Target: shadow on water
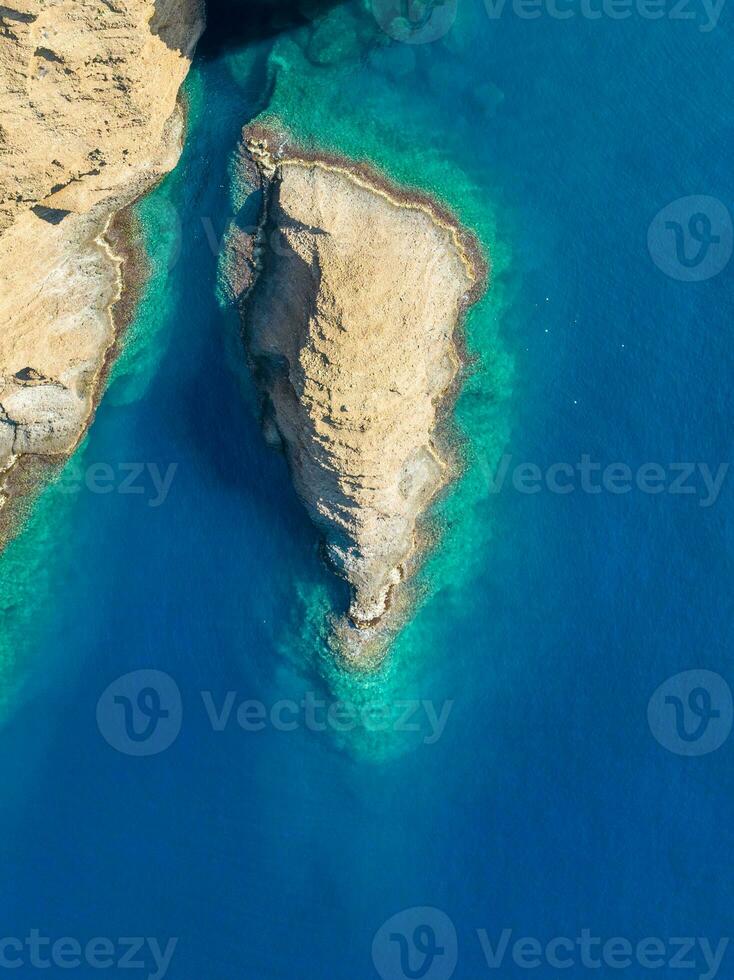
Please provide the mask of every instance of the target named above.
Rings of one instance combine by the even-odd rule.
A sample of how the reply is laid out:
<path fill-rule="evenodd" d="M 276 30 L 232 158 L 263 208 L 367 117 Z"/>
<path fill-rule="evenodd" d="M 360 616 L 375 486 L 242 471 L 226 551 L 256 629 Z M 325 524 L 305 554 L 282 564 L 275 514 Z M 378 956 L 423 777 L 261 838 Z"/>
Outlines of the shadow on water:
<path fill-rule="evenodd" d="M 324 570 L 318 551 L 319 537 L 293 488 L 284 456 L 266 445 L 261 431 L 259 400 L 247 362 L 238 313 L 231 307 L 224 309 L 217 298 L 218 268 L 224 233 L 232 216 L 228 170 L 243 127 L 261 108 L 266 85 L 263 63 L 267 42 L 244 64 L 235 57 L 202 58 L 191 94 L 193 103 L 188 136 L 178 169 L 143 207 L 179 216 L 181 241 L 175 259 L 155 289 L 172 297 L 165 315 L 170 338 L 145 405 L 137 412 L 135 440 L 146 459 L 167 454 L 178 461 L 175 500 L 160 513 L 166 527 L 157 533 L 156 548 L 196 567 L 196 575 L 177 578 L 177 570 L 164 569 L 166 602 L 184 607 L 192 577 L 198 590 L 192 610 L 186 608 L 187 628 L 179 633 L 179 644 L 197 658 L 211 651 L 241 679 L 242 671 L 267 685 L 282 665 L 274 651 L 285 626 L 299 653 L 288 665 L 315 688 L 322 683 L 311 662 L 311 640 L 303 635 L 302 610 L 295 583 L 322 588 L 337 607 L 345 603 L 343 584 Z M 259 203 L 251 196 L 233 219 L 249 223 Z M 234 107 L 232 112 L 213 111 L 214 105 Z M 126 576 L 124 550 L 118 575 Z M 171 202 L 163 208 L 155 195 Z"/>
<path fill-rule="evenodd" d="M 215 55 L 224 50 L 274 38 L 283 32 L 305 26 L 341 4 L 344 0 L 207 0 L 207 27 L 198 50 L 205 56 Z"/>
<path fill-rule="evenodd" d="M 322 564 L 319 536 L 293 488 L 285 458 L 265 444 L 259 420 L 259 403 L 240 334 L 239 316 L 216 301 L 220 253 L 229 224 L 252 226 L 261 207 L 258 193 L 230 196 L 229 168 L 242 126 L 261 110 L 268 95 L 268 73 L 262 59 L 270 45 L 264 40 L 245 72 L 238 52 L 211 57 L 200 51 L 200 101 L 174 181 L 171 201 L 184 200 L 181 255 L 168 277 L 176 299 L 169 315 L 176 331 L 157 376 L 164 387 L 154 396 L 162 404 L 153 413 L 156 419 L 165 418 L 169 437 L 189 460 L 176 485 L 192 500 L 190 519 L 173 518 L 190 541 L 182 545 L 190 561 L 202 570 L 197 584 L 196 617 L 186 612 L 187 627 L 178 634 L 193 659 L 213 650 L 236 687 L 244 681 L 299 701 L 305 689 L 330 702 L 346 702 L 362 712 L 375 704 L 397 712 L 406 692 L 415 688 L 415 668 L 387 664 L 374 674 L 345 673 L 331 649 L 332 616 L 347 608 L 347 586 Z M 324 750 L 381 763 L 413 749 L 417 735 L 391 731 L 373 732 L 360 723 L 353 732 L 326 731 L 316 739 Z M 185 589 L 179 588 L 173 602 L 185 601 Z M 205 638 L 200 620 L 205 619 L 210 635 Z M 230 116 L 220 108 L 239 107 Z M 141 439 L 147 421 L 141 416 Z M 165 406 L 176 403 L 175 413 Z"/>

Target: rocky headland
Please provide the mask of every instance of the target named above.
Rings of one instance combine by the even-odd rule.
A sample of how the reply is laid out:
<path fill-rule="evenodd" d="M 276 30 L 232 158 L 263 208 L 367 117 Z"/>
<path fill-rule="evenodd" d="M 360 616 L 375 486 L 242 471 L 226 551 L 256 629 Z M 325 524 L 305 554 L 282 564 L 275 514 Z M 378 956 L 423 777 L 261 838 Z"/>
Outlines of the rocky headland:
<path fill-rule="evenodd" d="M 177 97 L 205 22 L 201 0 L 17 0 L 0 11 L 0 508 L 35 485 L 47 462 L 64 457 L 76 446 L 90 421 L 125 309 L 123 290 L 126 252 L 125 209 L 176 164 L 181 148 L 183 116 Z M 7 532 L 9 506 L 0 510 L 0 527 Z"/>
<path fill-rule="evenodd" d="M 420 525 L 428 504 L 451 477 L 450 452 L 440 445 L 436 433 L 457 389 L 461 363 L 456 333 L 465 309 L 482 294 L 487 270 L 475 239 L 430 198 L 396 186 L 366 166 L 292 147 L 282 135 L 259 126 L 245 129 L 241 161 L 242 181 L 262 191 L 261 223 L 256 235 L 234 232 L 227 262 L 230 287 L 240 306 L 248 351 L 263 395 L 263 425 L 269 440 L 283 445 L 298 494 L 323 535 L 327 560 L 351 588 L 349 612 L 337 628 L 340 650 L 353 660 L 370 660 L 388 628 L 399 584 L 409 577 L 420 555 Z"/>

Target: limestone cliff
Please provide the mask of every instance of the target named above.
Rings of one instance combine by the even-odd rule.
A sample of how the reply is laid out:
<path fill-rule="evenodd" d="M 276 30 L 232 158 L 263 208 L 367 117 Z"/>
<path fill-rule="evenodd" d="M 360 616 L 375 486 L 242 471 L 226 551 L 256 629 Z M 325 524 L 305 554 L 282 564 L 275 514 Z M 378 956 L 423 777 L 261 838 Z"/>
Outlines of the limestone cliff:
<path fill-rule="evenodd" d="M 445 461 L 434 439 L 438 415 L 461 367 L 454 335 L 464 309 L 480 294 L 486 271 L 473 239 L 428 199 L 405 192 L 365 169 L 325 157 L 301 155 L 266 130 L 248 131 L 249 181 L 261 182 L 264 192 L 263 222 L 253 250 L 244 239 L 234 243 L 234 289 L 241 297 L 248 347 L 263 390 L 266 428 L 281 438 L 297 490 L 312 517 L 324 534 L 328 559 L 351 586 L 350 622 L 369 633 L 390 606 L 392 589 L 406 576 L 416 549 L 416 523 L 447 478 Z"/>
<path fill-rule="evenodd" d="M 201 0 L 14 0 L 13 6 L 0 6 L 0 471 L 5 473 L 0 505 L 12 491 L 13 473 L 26 456 L 52 456 L 68 452 L 78 441 L 92 413 L 104 364 L 116 337 L 111 308 L 120 296 L 120 262 L 103 236 L 113 214 L 131 202 L 177 162 L 183 121 L 176 100 L 204 21 Z"/>

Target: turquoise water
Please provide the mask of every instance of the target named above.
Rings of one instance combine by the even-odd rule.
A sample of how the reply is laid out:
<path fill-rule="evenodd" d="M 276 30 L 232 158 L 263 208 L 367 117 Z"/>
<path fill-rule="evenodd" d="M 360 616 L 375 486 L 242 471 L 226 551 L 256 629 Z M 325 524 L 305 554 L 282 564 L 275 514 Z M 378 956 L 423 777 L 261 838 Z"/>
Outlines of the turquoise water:
<path fill-rule="evenodd" d="M 465 0 L 446 34 L 428 44 L 394 42 L 358 4 L 339 6 L 310 27 L 224 48 L 203 47 L 187 83 L 188 137 L 180 165 L 137 209 L 153 273 L 88 438 L 0 561 L 3 806 L 0 824 L 5 881 L 0 934 L 23 938 L 35 927 L 49 937 L 178 937 L 167 975 L 173 978 L 340 978 L 411 975 L 372 952 L 373 937 L 387 917 L 413 906 L 437 906 L 453 921 L 459 946 L 455 977 L 525 976 L 509 952 L 500 969 L 488 968 L 476 930 L 548 940 L 589 930 L 601 938 L 708 937 L 713 947 L 732 930 L 732 739 L 709 754 L 687 759 L 655 741 L 647 722 L 648 699 L 669 676 L 693 668 L 730 676 L 732 491 L 728 478 L 710 507 L 699 477 L 695 494 L 519 491 L 509 477 L 495 494 L 490 484 L 503 455 L 542 468 L 590 457 L 602 464 L 705 462 L 714 470 L 731 455 L 732 267 L 697 283 L 665 276 L 647 249 L 648 226 L 660 208 L 687 195 L 709 195 L 732 208 L 730 88 L 734 69 L 730 12 L 709 32 L 690 19 L 525 19 L 508 8 L 493 21 L 480 2 Z M 303 141 L 369 160 L 396 179 L 435 193 L 478 233 L 492 260 L 492 289 L 466 320 L 467 342 L 475 362 L 455 412 L 467 471 L 435 510 L 438 544 L 419 579 L 419 606 L 382 671 L 365 679 L 339 673 L 324 646 L 328 612 L 344 601 L 343 589 L 320 564 L 317 536 L 292 492 L 284 460 L 263 444 L 235 316 L 218 290 L 219 243 L 238 208 L 230 169 L 241 126 L 260 113 L 279 118 Z M 142 668 L 166 672 L 180 693 L 182 714 L 170 745 L 140 759 L 121 750 L 103 692 L 117 677 Z M 391 711 L 386 732 L 366 713 L 350 728 L 308 720 L 303 698 Z M 415 957 L 412 976 L 447 977 L 447 960 Z M 534 976 L 585 976 L 580 958 L 564 971 L 543 959 Z M 206 709 L 223 703 L 235 691 L 233 714 L 218 732 Z M 648 975 L 639 961 L 622 970 L 602 965 L 596 974 Z M 249 699 L 257 705 L 239 726 L 236 706 Z M 695 964 L 684 975 L 706 974 L 700 947 Z M 87 961 L 71 975 L 98 975 Z M 418 704 L 406 727 L 404 702 Z"/>

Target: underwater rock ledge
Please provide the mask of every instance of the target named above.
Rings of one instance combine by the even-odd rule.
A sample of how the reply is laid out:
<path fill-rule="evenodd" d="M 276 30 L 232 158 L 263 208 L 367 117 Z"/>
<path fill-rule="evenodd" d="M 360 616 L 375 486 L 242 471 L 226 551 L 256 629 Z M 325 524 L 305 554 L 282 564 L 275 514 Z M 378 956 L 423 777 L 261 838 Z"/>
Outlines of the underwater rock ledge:
<path fill-rule="evenodd" d="M 377 636 L 387 628 L 395 591 L 414 569 L 419 555 L 417 525 L 431 500 L 453 474 L 435 438 L 439 418 L 455 395 L 461 364 L 456 332 L 465 310 L 482 295 L 488 271 L 476 239 L 428 196 L 398 187 L 365 165 L 293 147 L 281 133 L 257 125 L 244 129 L 240 171 L 244 182 L 263 192 L 259 232 L 233 231 L 226 263 L 229 286 L 240 305 L 247 347 L 263 399 L 263 425 L 267 439 L 285 449 L 296 491 L 324 536 L 327 560 L 351 588 L 348 616 L 337 629 L 340 649 L 351 659 L 364 659 Z"/>

